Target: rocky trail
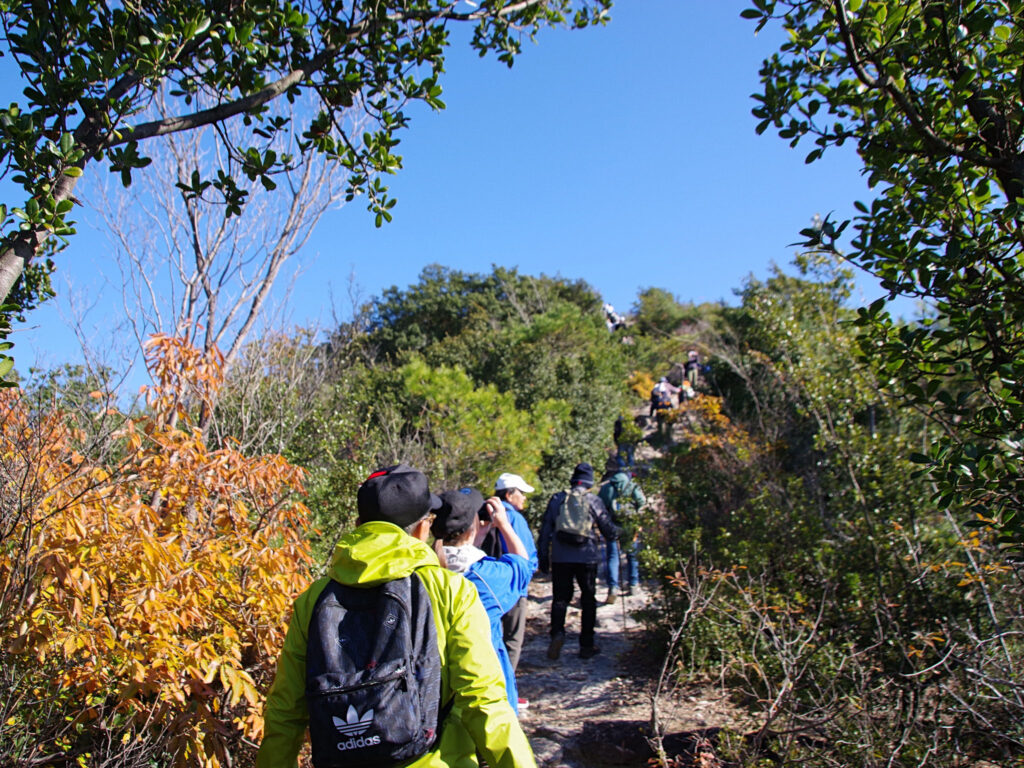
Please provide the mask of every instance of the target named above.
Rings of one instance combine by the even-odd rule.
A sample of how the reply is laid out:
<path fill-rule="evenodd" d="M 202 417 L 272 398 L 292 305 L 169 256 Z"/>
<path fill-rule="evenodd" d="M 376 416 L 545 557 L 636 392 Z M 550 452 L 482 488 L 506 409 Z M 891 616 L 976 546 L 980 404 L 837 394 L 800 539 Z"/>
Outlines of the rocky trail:
<path fill-rule="evenodd" d="M 655 754 L 650 743 L 653 697 L 663 661 L 638 617 L 649 604 L 658 587 L 650 582 L 609 606 L 602 601 L 608 592 L 599 578 L 596 644 L 602 653 L 586 661 L 578 657 L 578 634 L 580 617 L 578 589 L 566 619 L 566 642 L 557 662 L 547 658 L 551 584 L 549 576 L 537 573 L 530 586 L 528 633 L 517 672 L 520 696 L 530 702 L 519 716 L 534 749 L 538 765 L 548 768 L 600 768 L 604 766 L 647 766 Z M 737 728 L 744 721 L 743 714 L 719 687 L 709 684 L 664 690 L 658 701 L 665 751 L 670 758 L 679 757 L 678 766 L 695 765 L 709 768 L 720 764 L 707 747 L 722 727 Z M 648 461 L 658 454 L 648 443 L 638 445 L 637 462 Z"/>
<path fill-rule="evenodd" d="M 579 595 L 567 614 L 567 640 L 558 661 L 547 659 L 551 579 L 541 574 L 531 584 L 528 632 L 517 674 L 520 695 L 530 703 L 519 716 L 534 749 L 538 765 L 553 768 L 597 768 L 601 766 L 646 766 L 655 753 L 647 740 L 651 733 L 652 698 L 662 663 L 645 638 L 644 628 L 634 615 L 648 604 L 651 587 L 645 587 L 609 606 L 599 602 L 596 644 L 602 653 L 586 661 L 578 657 Z M 681 765 L 701 765 L 699 758 L 705 741 L 724 726 L 733 726 L 742 716 L 721 691 L 710 685 L 673 689 L 661 697 L 659 705 L 665 737 L 664 745 L 669 757 L 682 756 Z M 606 593 L 599 589 L 599 599 Z"/>

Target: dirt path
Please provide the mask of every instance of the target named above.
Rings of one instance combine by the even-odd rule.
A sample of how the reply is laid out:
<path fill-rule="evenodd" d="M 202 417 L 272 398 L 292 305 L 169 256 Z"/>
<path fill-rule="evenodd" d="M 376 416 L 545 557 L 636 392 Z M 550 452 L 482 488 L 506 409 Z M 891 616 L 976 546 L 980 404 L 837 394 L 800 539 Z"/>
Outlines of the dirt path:
<path fill-rule="evenodd" d="M 551 588 L 550 577 L 537 573 L 530 587 L 529 618 L 526 640 L 517 673 L 520 696 L 530 701 L 520 717 L 541 768 L 601 768 L 605 766 L 645 766 L 654 754 L 647 739 L 651 732 L 652 699 L 661 665 L 660 649 L 652 645 L 635 613 L 649 604 L 655 585 L 649 584 L 609 606 L 602 602 L 607 590 L 599 583 L 596 644 L 603 652 L 588 661 L 578 658 L 579 602 L 578 590 L 566 618 L 567 638 L 559 660 L 551 661 L 547 656 Z M 698 755 L 721 728 L 742 729 L 744 715 L 717 686 L 708 684 L 676 688 L 658 701 L 668 756 Z M 661 455 L 659 450 L 646 441 L 637 446 L 636 462 L 647 463 Z M 672 427 L 673 440 L 683 437 L 684 424 Z M 645 438 L 653 433 L 653 423 L 645 423 Z M 686 761 L 696 765 L 715 764 L 706 760 Z M 638 415 L 646 414 L 646 408 L 637 410 Z"/>
<path fill-rule="evenodd" d="M 599 602 L 596 644 L 603 651 L 593 659 L 583 660 L 578 657 L 579 606 L 577 594 L 566 620 L 567 638 L 559 660 L 551 661 L 547 656 L 551 586 L 549 578 L 539 573 L 531 584 L 527 636 L 517 673 L 520 696 L 529 700 L 529 706 L 521 712 L 521 722 L 533 746 L 539 767 L 553 768 L 597 768 L 601 766 L 646 766 L 653 755 L 646 738 L 651 717 L 651 700 L 660 661 L 647 648 L 643 628 L 632 613 L 649 603 L 649 588 L 644 588 L 610 606 Z M 692 752 L 695 740 L 735 722 L 740 713 L 715 688 L 698 686 L 674 691 L 660 703 L 666 731 L 673 736 L 665 741 L 671 755 Z M 599 601 L 607 592 L 599 586 Z"/>

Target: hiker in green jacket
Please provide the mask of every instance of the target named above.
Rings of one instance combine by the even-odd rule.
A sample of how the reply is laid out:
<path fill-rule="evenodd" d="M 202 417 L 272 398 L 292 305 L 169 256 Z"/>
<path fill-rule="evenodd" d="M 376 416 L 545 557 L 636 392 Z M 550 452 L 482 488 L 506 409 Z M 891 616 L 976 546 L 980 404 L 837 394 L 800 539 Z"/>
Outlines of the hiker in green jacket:
<path fill-rule="evenodd" d="M 611 515 L 613 522 L 623 530 L 619 538 L 608 542 L 606 546 L 608 593 L 605 604 L 612 604 L 616 601 L 620 588 L 620 548 L 625 551 L 627 559 L 627 584 L 622 593 L 630 594 L 634 588 L 639 586 L 639 577 L 638 554 L 640 529 L 637 518 L 641 509 L 646 503 L 646 499 L 641 489 L 628 471 L 620 470 L 612 475 L 600 488 L 598 495 Z"/>
<path fill-rule="evenodd" d="M 434 551 L 427 545 L 434 511 L 441 501 L 429 491 L 424 474 L 400 464 L 371 475 L 358 490 L 358 527 L 344 536 L 338 544 L 327 576 L 314 582 L 297 600 L 279 661 L 276 676 L 266 701 L 264 735 L 257 759 L 257 768 L 295 768 L 310 717 L 305 696 L 307 644 L 312 613 L 318 597 L 332 579 L 349 586 L 370 587 L 404 577 L 415 571 L 430 598 L 441 663 L 441 708 L 448 713 L 441 722 L 440 738 L 429 753 L 404 765 L 417 768 L 478 767 L 477 753 L 493 768 L 536 768 L 532 750 L 507 699 L 501 668 L 490 640 L 490 623 L 473 585 L 459 574 L 441 568 Z"/>

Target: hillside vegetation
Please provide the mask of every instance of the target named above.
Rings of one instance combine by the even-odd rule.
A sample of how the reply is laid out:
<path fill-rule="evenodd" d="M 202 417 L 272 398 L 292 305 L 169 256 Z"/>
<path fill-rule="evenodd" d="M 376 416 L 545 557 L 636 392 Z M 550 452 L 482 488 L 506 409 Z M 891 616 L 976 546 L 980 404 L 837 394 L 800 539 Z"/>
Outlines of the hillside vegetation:
<path fill-rule="evenodd" d="M 529 512 L 534 518 L 580 460 L 602 467 L 613 454 L 612 425 L 618 415 L 644 411 L 651 382 L 696 349 L 705 364 L 696 397 L 672 412 L 673 436 L 643 468 L 645 488 L 656 497 L 645 525 L 645 571 L 661 588 L 645 619 L 660 644 L 649 648 L 672 682 L 717 679 L 760 727 L 720 738 L 717 758 L 738 764 L 897 765 L 1007 763 L 1020 754 L 1024 713 L 1019 675 L 1022 594 L 1019 564 L 984 524 L 968 527 L 940 504 L 913 456 L 927 451 L 936 428 L 921 412 L 900 406 L 884 366 L 862 352 L 846 300 L 851 278 L 827 259 L 807 257 L 796 271 L 743 285 L 738 306 L 681 304 L 661 288 L 640 294 L 626 329 L 608 331 L 598 295 L 584 282 L 522 275 L 499 267 L 480 275 L 429 266 L 415 286 L 388 291 L 324 341 L 304 332 L 254 343 L 229 372 L 181 339 L 154 338 L 148 350 L 154 384 L 140 413 L 118 412 L 98 381 L 70 368 L 55 373 L 34 388 L 4 390 L 0 458 L 3 475 L 0 743 L 2 765 L 246 765 L 260 739 L 262 694 L 269 683 L 292 597 L 320 572 L 333 543 L 353 522 L 355 487 L 376 466 L 404 460 L 427 470 L 436 488 L 471 484 L 486 491 L 501 470 L 517 471 L 539 487 Z"/>

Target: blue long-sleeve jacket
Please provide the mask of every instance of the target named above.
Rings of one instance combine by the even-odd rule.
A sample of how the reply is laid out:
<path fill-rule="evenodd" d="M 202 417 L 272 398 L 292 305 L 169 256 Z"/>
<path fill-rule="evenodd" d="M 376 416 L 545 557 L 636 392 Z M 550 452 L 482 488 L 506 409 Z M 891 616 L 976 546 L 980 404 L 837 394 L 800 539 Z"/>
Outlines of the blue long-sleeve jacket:
<path fill-rule="evenodd" d="M 503 500 L 502 502 L 513 529 L 524 545 L 528 553 L 531 577 L 538 569 L 539 562 L 537 549 L 532 532 L 524 515 L 507 501 Z M 508 554 L 508 548 L 503 536 L 496 531 L 502 554 Z M 529 577 L 521 590 L 520 597 L 528 597 Z"/>
<path fill-rule="evenodd" d="M 475 586 L 490 622 L 491 640 L 497 654 L 505 680 L 509 703 L 518 713 L 518 697 L 515 673 L 503 639 L 502 616 L 516 604 L 521 593 L 527 588 L 532 576 L 532 571 L 526 559 L 515 554 L 506 554 L 497 559 L 486 557 L 473 564 L 463 575 Z"/>

